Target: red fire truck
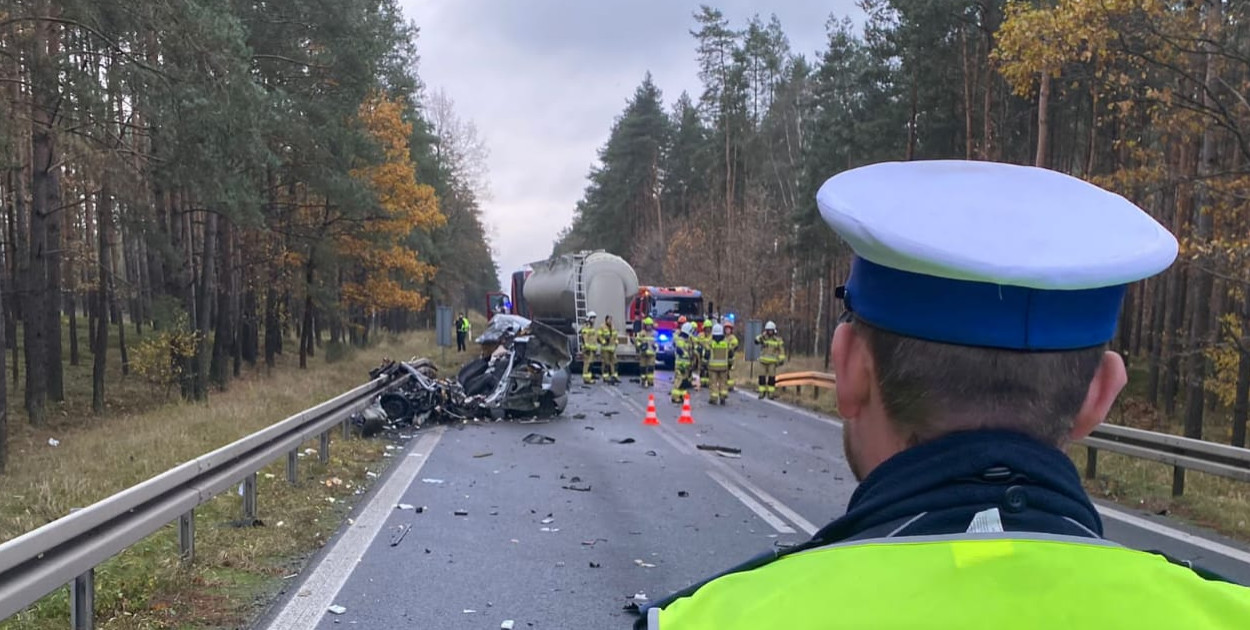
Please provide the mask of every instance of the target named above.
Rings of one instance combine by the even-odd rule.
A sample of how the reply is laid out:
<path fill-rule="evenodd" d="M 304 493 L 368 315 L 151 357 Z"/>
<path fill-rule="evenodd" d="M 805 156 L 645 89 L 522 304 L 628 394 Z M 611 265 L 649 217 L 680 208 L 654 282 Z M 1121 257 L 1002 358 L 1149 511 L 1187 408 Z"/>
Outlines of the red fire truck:
<path fill-rule="evenodd" d="M 683 316 L 688 321 L 698 324 L 702 322 L 705 312 L 702 291 L 687 287 L 642 286 L 639 290 L 638 296 L 631 303 L 629 317 L 636 330 L 641 328 L 641 320 L 649 315 L 655 322 L 658 346 L 657 362 L 671 369 L 675 358 L 673 345 L 673 341 L 680 326 L 678 322 Z"/>

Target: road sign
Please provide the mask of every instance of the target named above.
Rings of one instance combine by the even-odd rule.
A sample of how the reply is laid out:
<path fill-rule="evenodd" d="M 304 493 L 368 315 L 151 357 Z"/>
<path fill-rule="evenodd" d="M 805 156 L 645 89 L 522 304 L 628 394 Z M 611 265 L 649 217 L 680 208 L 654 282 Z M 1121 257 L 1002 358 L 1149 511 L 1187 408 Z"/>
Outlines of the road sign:
<path fill-rule="evenodd" d="M 746 322 L 745 332 L 745 336 L 742 341 L 746 349 L 746 359 L 749 361 L 755 361 L 759 358 L 760 352 L 760 347 L 754 343 L 755 339 L 763 333 L 763 321 L 752 319 Z"/>
<path fill-rule="evenodd" d="M 452 337 L 453 315 L 452 308 L 447 306 L 438 306 L 436 309 L 436 331 L 437 345 L 444 347 L 450 347 L 452 344 Z"/>

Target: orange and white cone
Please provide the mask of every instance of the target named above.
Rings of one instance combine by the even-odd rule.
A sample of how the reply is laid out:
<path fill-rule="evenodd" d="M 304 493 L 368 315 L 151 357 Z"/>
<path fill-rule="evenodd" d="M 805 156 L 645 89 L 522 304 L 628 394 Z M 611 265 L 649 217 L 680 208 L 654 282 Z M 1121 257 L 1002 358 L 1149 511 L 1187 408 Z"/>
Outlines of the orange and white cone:
<path fill-rule="evenodd" d="M 656 426 L 660 425 L 657 414 L 655 405 L 654 394 L 649 394 L 647 409 L 643 424 L 650 426 Z"/>
<path fill-rule="evenodd" d="M 684 398 L 681 414 L 678 421 L 679 424 L 694 424 L 694 420 L 692 416 L 692 413 L 689 394 L 687 393 Z"/>

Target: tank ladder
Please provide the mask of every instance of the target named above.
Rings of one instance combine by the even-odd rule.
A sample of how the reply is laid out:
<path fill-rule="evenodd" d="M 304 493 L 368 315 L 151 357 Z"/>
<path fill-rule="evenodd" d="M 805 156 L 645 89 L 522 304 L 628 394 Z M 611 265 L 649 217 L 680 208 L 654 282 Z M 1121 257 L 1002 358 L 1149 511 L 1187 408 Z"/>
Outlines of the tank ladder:
<path fill-rule="evenodd" d="M 577 266 L 575 278 L 575 313 L 577 320 L 575 324 L 575 330 L 586 322 L 587 308 L 587 300 L 583 278 L 583 274 L 585 255 L 580 254 L 574 256 Z"/>

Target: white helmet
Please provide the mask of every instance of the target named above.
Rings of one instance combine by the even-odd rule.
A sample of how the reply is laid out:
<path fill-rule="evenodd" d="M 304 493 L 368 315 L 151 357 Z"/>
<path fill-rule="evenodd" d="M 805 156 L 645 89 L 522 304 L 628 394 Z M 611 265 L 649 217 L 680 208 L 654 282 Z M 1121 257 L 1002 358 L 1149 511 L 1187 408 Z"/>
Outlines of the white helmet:
<path fill-rule="evenodd" d="M 764 329 L 766 331 L 776 331 L 777 327 L 773 321 L 769 321 L 765 324 Z"/>
<path fill-rule="evenodd" d="M 717 324 L 712 327 L 712 336 L 724 336 L 724 329 L 721 324 Z"/>
<path fill-rule="evenodd" d="M 597 316 L 595 312 L 593 311 L 588 311 L 586 315 L 587 319 L 595 319 Z"/>
<path fill-rule="evenodd" d="M 681 332 L 689 335 L 693 333 L 694 327 L 692 323 L 688 322 L 683 324 L 681 328 Z"/>

